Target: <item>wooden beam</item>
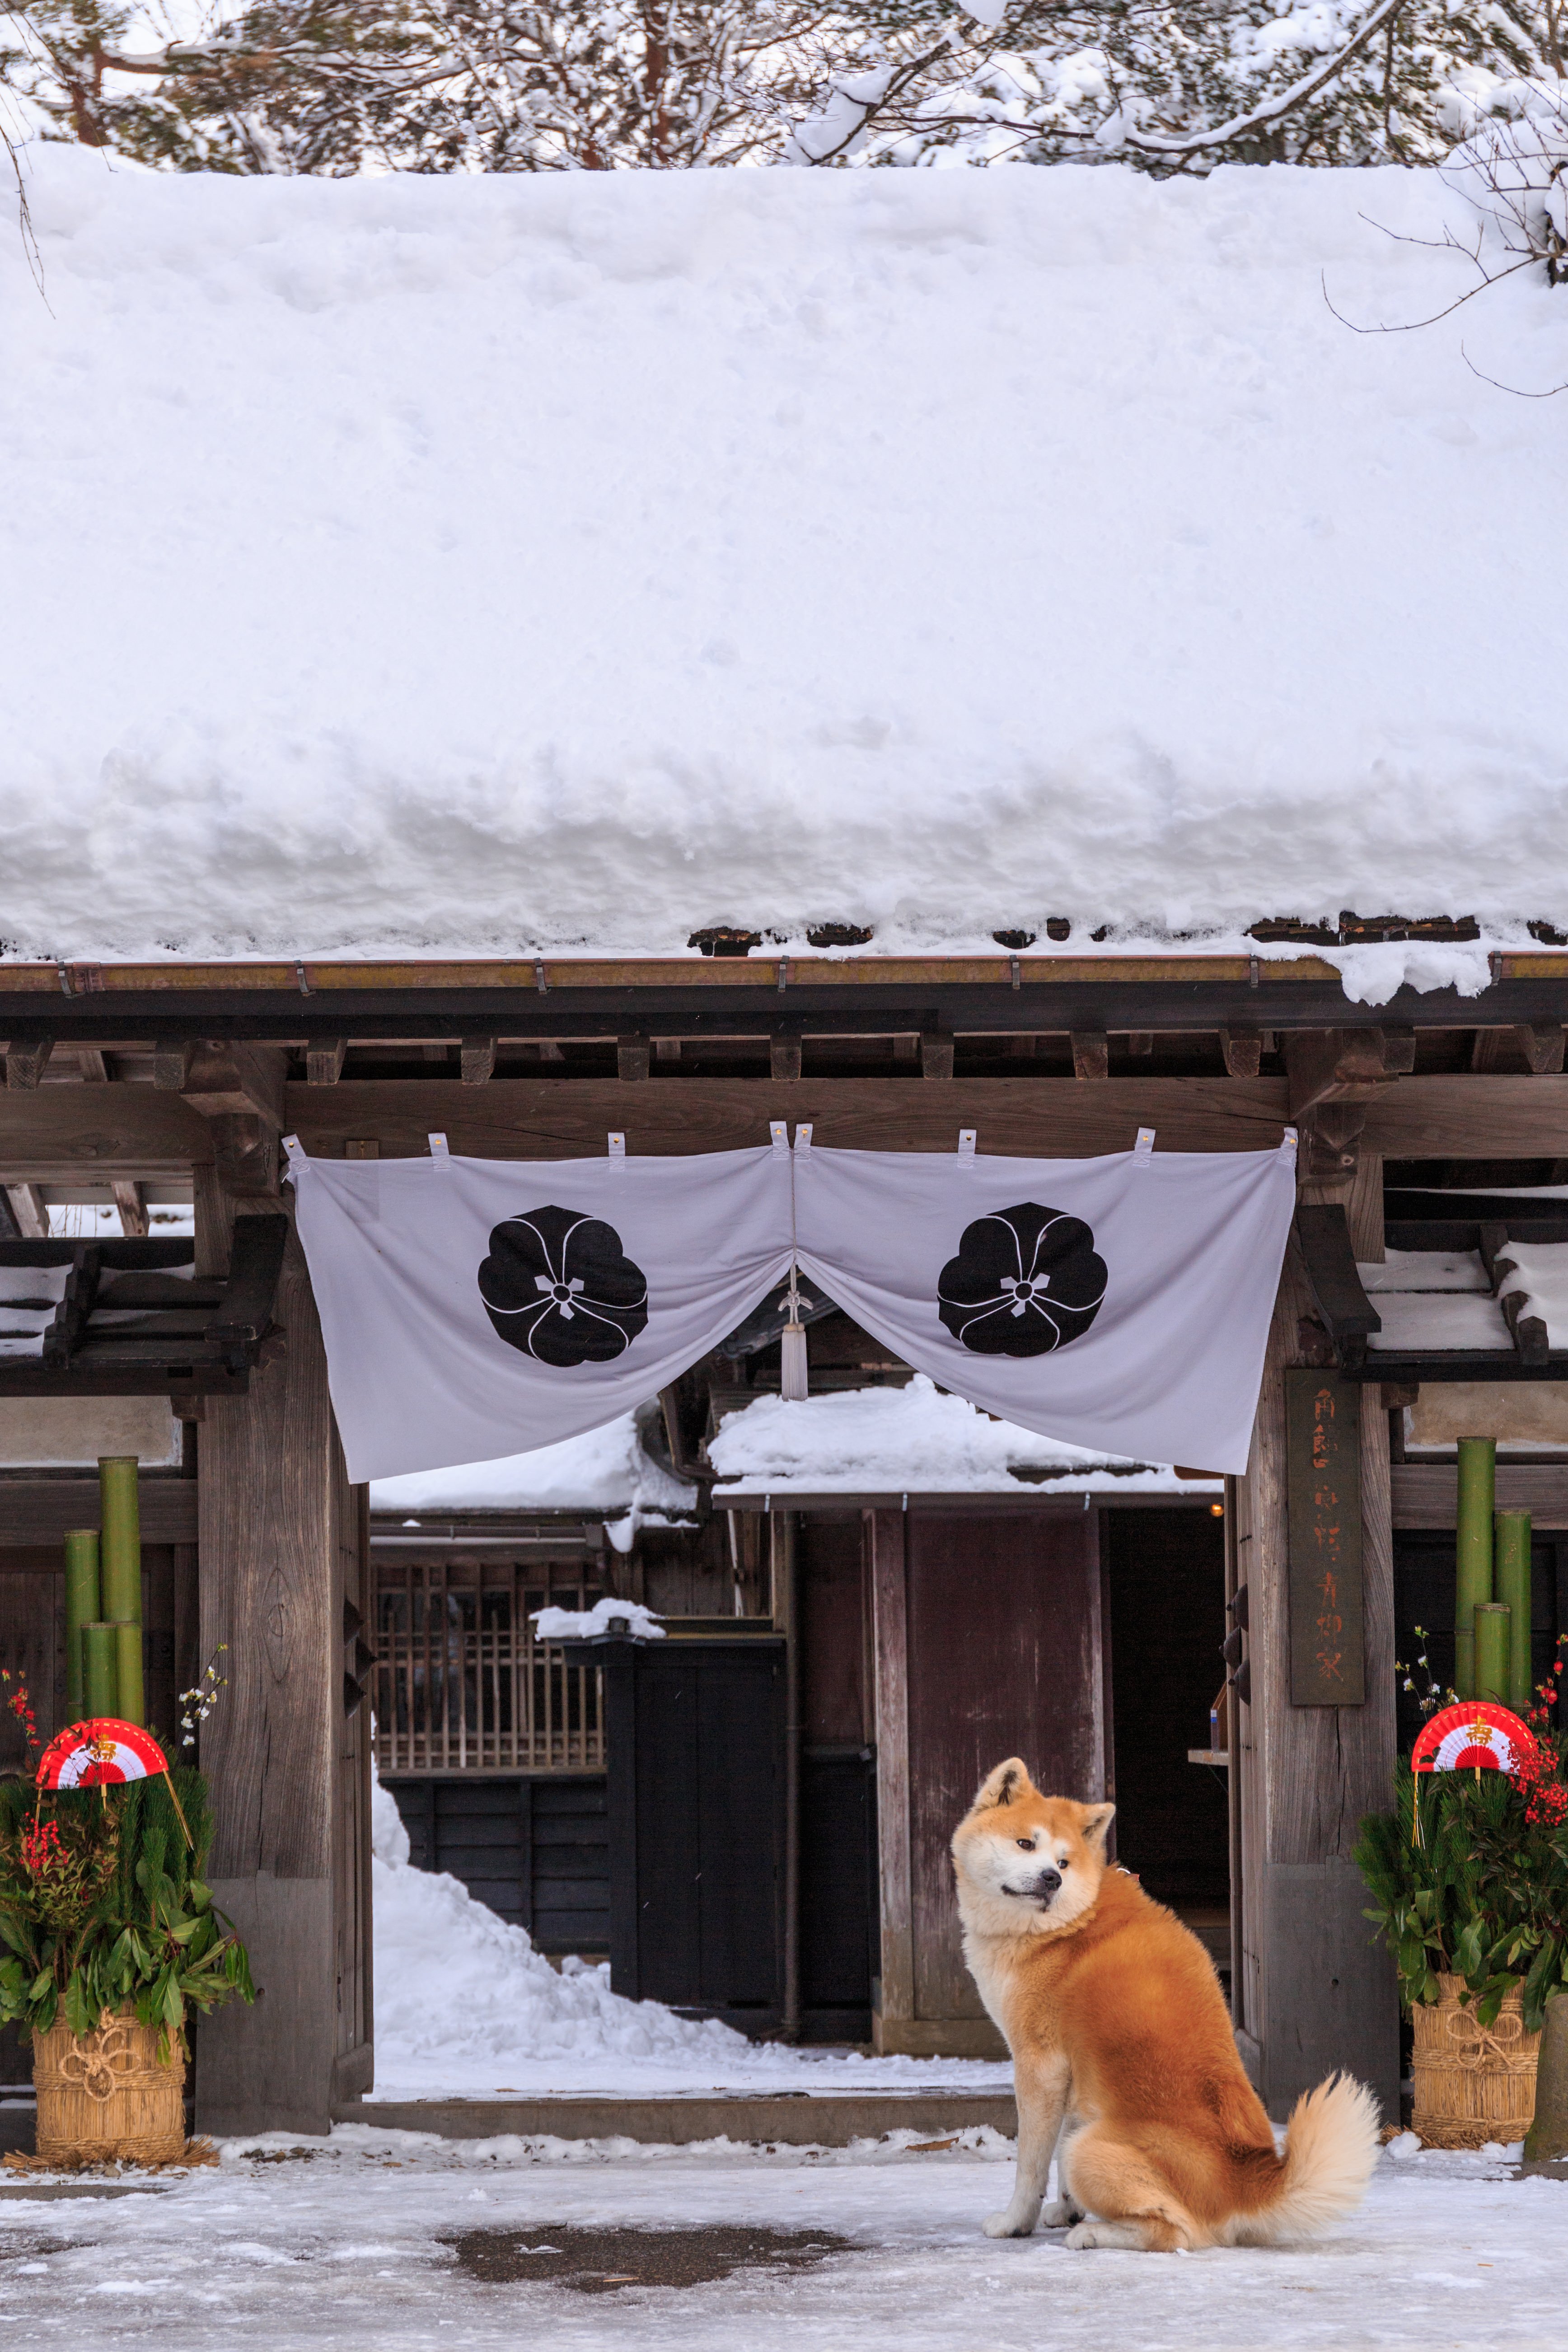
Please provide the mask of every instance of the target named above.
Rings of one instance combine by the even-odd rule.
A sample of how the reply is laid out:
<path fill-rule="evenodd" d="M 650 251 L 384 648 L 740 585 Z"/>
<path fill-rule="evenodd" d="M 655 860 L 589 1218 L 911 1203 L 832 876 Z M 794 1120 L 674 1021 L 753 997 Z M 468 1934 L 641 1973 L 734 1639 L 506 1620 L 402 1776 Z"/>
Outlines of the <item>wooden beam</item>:
<path fill-rule="evenodd" d="M 5 1192 L 13 1220 L 21 1237 L 25 1239 L 47 1239 L 49 1235 L 47 1210 L 39 1187 L 34 1183 L 24 1182 L 5 1187 Z"/>
<path fill-rule="evenodd" d="M 800 1036 L 776 1034 L 770 1040 L 770 1077 L 775 1083 L 794 1083 L 800 1079 L 802 1068 L 802 1045 Z"/>
<path fill-rule="evenodd" d="M 310 1040 L 306 1051 L 307 1082 L 312 1085 L 335 1085 L 341 1077 L 346 1056 L 348 1039 L 341 1037 Z"/>
<path fill-rule="evenodd" d="M 113 1181 L 111 1188 L 115 1203 L 120 1214 L 122 1234 L 127 1237 L 145 1237 L 149 1232 L 149 1214 L 142 1186 L 133 1180 L 120 1179 Z"/>
<path fill-rule="evenodd" d="M 1462 1072 L 1406 1077 L 1381 1091 L 1368 1108 L 1363 1147 L 1394 1159 L 1445 1158 L 1552 1158 L 1568 1156 L 1568 1075 L 1533 1076 Z"/>
<path fill-rule="evenodd" d="M 1108 1076 L 1108 1038 L 1103 1032 L 1075 1031 L 1069 1034 L 1075 1080 L 1105 1080 Z"/>
<path fill-rule="evenodd" d="M 1227 1075 L 1234 1078 L 1257 1078 L 1259 1074 L 1263 1042 L 1261 1030 L 1222 1027 L 1219 1032 L 1220 1044 Z"/>
<path fill-rule="evenodd" d="M 1260 1150 L 1279 1145 L 1285 1117 L 1284 1079 L 1110 1078 L 1088 1088 L 1071 1078 L 1006 1077 L 953 1080 L 939 1089 L 907 1079 L 751 1080 L 658 1077 L 632 1093 L 615 1079 L 496 1080 L 479 1089 L 449 1081 L 346 1081 L 331 1090 L 290 1085 L 285 1097 L 289 1128 L 312 1155 L 342 1158 L 349 1139 L 375 1139 L 383 1159 L 426 1156 L 431 1129 L 446 1131 L 454 1153 L 484 1158 L 547 1160 L 603 1153 L 605 1130 L 625 1129 L 630 1153 L 679 1153 L 764 1145 L 772 1119 L 813 1121 L 816 1143 L 832 1148 L 952 1150 L 960 1126 L 977 1128 L 981 1158 L 989 1153 L 1070 1157 L 1131 1150 L 1140 1125 L 1157 1129 L 1157 1150 Z"/>
<path fill-rule="evenodd" d="M 6 1088 L 30 1090 L 37 1088 L 51 1055 L 55 1039 L 47 1035 L 40 1041 L 7 1044 L 5 1049 L 5 1080 Z"/>
<path fill-rule="evenodd" d="M 875 1677 L 875 1730 L 880 1916 L 880 2000 L 873 2013 L 873 2035 L 879 2047 L 882 2024 L 912 2021 L 915 2011 L 907 1656 L 906 1521 L 901 1510 L 868 1513 L 861 1522 L 869 1559 Z"/>
<path fill-rule="evenodd" d="M 0 1477 L 0 1547 L 58 1545 L 69 1529 L 100 1526 L 100 1480 L 95 1476 L 46 1478 Z M 197 1482 L 176 1475 L 145 1475 L 138 1483 L 142 1539 L 159 1544 L 195 1542 L 197 1534 Z"/>
<path fill-rule="evenodd" d="M 619 1082 L 641 1082 L 650 1076 L 650 1042 L 646 1036 L 622 1035 L 617 1042 L 617 1078 Z"/>
<path fill-rule="evenodd" d="M 113 1083 L 104 1086 L 48 1086 L 31 1093 L 0 1089 L 0 1181 L 7 1185 L 109 1183 L 120 1177 L 188 1179 L 194 1164 L 212 1165 L 214 1155 L 210 1123 L 191 1112 L 177 1096 L 143 1085 Z"/>
<path fill-rule="evenodd" d="M 497 1050 L 497 1041 L 494 1036 L 468 1036 L 460 1040 L 460 1082 L 469 1085 L 488 1084 L 493 1074 Z"/>
<path fill-rule="evenodd" d="M 1393 1524 L 1397 1528 L 1453 1528 L 1457 1522 L 1458 1469 L 1453 1464 L 1408 1462 L 1392 1465 Z M 1496 1474 L 1496 1501 L 1498 1509 L 1529 1509 L 1534 1527 L 1557 1529 L 1568 1528 L 1568 1464 L 1509 1464 L 1499 1462 Z"/>

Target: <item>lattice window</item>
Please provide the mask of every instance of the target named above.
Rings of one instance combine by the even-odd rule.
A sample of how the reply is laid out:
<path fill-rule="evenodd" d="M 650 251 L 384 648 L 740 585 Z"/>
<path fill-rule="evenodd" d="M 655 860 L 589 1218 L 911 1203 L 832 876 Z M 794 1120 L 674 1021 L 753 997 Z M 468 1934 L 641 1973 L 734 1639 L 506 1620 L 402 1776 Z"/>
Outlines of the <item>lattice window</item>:
<path fill-rule="evenodd" d="M 576 1610 L 592 1607 L 601 1590 L 592 1565 L 482 1562 L 457 1558 L 437 1562 L 376 1563 L 376 1759 L 381 1773 L 434 1770 L 579 1771 L 603 1769 L 605 1757 L 602 1671 L 535 1641 L 530 1612 L 549 1604 Z"/>

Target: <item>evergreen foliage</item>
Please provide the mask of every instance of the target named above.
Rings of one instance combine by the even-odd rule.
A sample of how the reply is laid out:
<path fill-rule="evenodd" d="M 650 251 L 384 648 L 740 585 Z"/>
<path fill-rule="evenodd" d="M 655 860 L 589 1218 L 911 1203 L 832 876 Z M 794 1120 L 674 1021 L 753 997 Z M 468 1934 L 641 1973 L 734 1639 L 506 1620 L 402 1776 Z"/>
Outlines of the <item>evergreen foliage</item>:
<path fill-rule="evenodd" d="M 203 1876 L 215 1827 L 204 1778 L 190 1767 L 174 1766 L 171 1777 L 194 1843 L 188 1845 L 164 1775 L 103 1789 L 39 1791 L 29 1778 L 0 1780 L 0 2019 L 46 2032 L 61 2013 L 79 2036 L 96 2029 L 102 2013 L 132 2002 L 140 2023 L 159 2028 L 162 2047 L 183 2039 L 187 2004 L 205 2011 L 235 1994 L 254 1998 L 246 1950 L 213 1904 Z"/>
<path fill-rule="evenodd" d="M 1505 1994 L 1522 1980 L 1525 2030 L 1540 2031 L 1548 2000 L 1568 1984 L 1568 1828 L 1531 1801 L 1529 1790 L 1498 1770 L 1415 1775 L 1402 1759 L 1397 1773 L 1394 1811 L 1364 1819 L 1353 1857 L 1377 1906 L 1365 1915 L 1375 1921 L 1394 1958 L 1405 2007 L 1438 2000 L 1440 1974 L 1463 1977 L 1483 2026 L 1494 2022 Z M 1414 1841 L 1413 1810 L 1420 1801 L 1421 1843 Z M 1547 1746 L 1558 1747 L 1555 1735 L 1538 1733 Z"/>

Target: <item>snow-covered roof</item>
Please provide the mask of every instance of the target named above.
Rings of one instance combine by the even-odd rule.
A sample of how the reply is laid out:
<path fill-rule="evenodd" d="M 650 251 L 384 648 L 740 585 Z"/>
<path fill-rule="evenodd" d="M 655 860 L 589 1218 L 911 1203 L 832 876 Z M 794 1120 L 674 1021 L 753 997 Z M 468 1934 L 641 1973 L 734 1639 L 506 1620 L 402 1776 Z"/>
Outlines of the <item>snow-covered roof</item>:
<path fill-rule="evenodd" d="M 708 1449 L 721 1483 L 712 1491 L 715 1506 L 762 1494 L 785 1500 L 792 1494 L 1077 1494 L 1207 1493 L 1207 1484 L 1177 1479 L 1171 1465 L 1142 1465 L 1049 1439 L 994 1418 L 917 1373 L 907 1385 L 847 1391 L 792 1402 L 766 1394 L 725 1418 Z"/>
<path fill-rule="evenodd" d="M 642 1447 L 636 1413 L 627 1412 L 584 1435 L 510 1457 L 371 1482 L 370 1507 L 378 1513 L 405 1512 L 412 1518 L 451 1511 L 568 1511 L 603 1517 L 618 1549 L 626 1549 L 638 1524 L 679 1520 L 692 1510 L 698 1499 L 695 1489 L 672 1477 Z"/>
<path fill-rule="evenodd" d="M 1568 497 L 1557 404 L 1509 397 L 1563 379 L 1563 299 L 1521 276 L 1423 333 L 1357 335 L 1362 326 L 1422 319 L 1471 283 L 1464 259 L 1423 248 L 1462 205 L 1433 172 L 1229 169 L 1163 184 L 1123 170 L 628 173 L 327 181 L 142 174 L 90 150 L 31 151 L 44 299 L 15 235 L 0 238 L 8 342 L 0 383 L 0 567 L 12 584 L 4 638 L 7 723 L 0 774 L 6 950 L 56 956 L 401 950 L 668 951 L 715 923 L 799 938 L 826 920 L 874 928 L 876 951 L 965 947 L 1065 915 L 1074 934 L 1235 936 L 1259 916 L 1478 913 L 1494 940 L 1568 910 L 1563 707 L 1551 646 Z M 1414 950 L 1413 976 L 1482 983 L 1485 946 Z"/>

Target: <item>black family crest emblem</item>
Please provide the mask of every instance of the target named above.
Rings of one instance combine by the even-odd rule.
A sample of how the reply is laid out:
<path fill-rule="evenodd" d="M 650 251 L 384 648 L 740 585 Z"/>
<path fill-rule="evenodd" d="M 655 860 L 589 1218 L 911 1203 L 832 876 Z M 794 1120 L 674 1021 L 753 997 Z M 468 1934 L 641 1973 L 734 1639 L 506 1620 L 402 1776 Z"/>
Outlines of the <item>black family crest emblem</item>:
<path fill-rule="evenodd" d="M 624 1253 L 620 1235 L 610 1223 L 583 1213 L 549 1205 L 510 1217 L 491 1230 L 489 1254 L 479 1270 L 479 1290 L 491 1322 L 501 1339 L 538 1361 L 558 1369 L 609 1362 L 625 1353 L 648 1320 L 647 1280 L 642 1271 Z"/>
<path fill-rule="evenodd" d="M 943 1325 L 964 1348 L 977 1353 L 1026 1359 L 1055 1350 L 1087 1333 L 1106 1297 L 1107 1265 L 1095 1250 L 1093 1231 L 1084 1220 L 1028 1202 L 977 1219 L 964 1228 L 958 1254 L 943 1266 L 938 1284 L 939 1315 Z"/>

